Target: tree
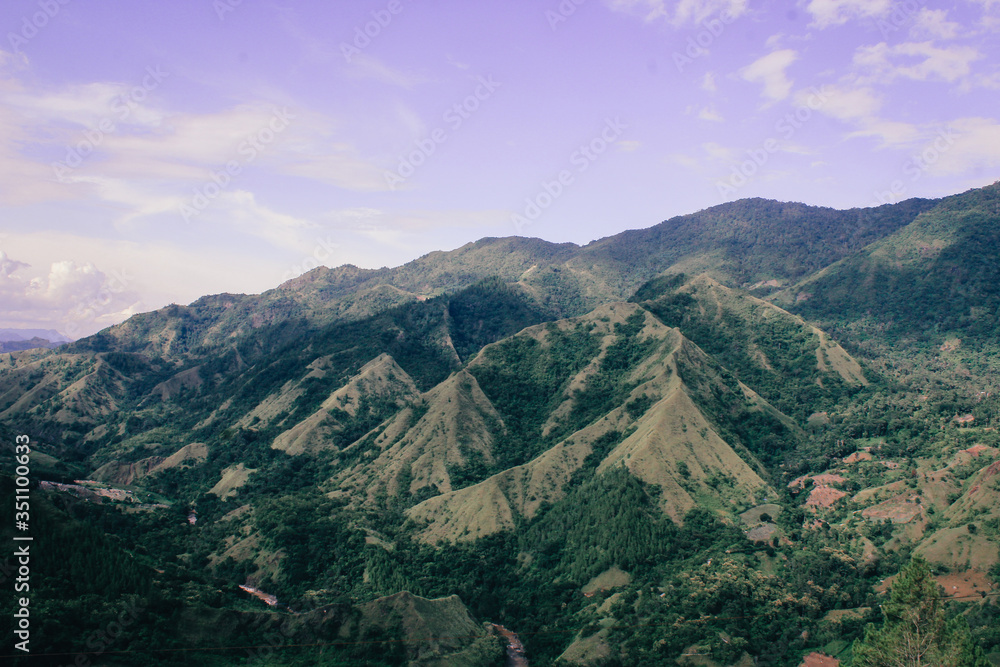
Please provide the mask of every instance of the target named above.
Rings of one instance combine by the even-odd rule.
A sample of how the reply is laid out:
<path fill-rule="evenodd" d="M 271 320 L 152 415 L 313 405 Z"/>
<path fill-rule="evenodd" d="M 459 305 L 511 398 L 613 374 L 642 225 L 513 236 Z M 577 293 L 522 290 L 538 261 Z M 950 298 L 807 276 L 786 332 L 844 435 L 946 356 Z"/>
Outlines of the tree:
<path fill-rule="evenodd" d="M 973 642 L 966 621 L 961 616 L 947 621 L 939 587 L 933 578 L 927 562 L 916 556 L 899 574 L 891 589 L 890 600 L 882 606 L 884 621 L 879 629 L 873 623 L 867 626 L 864 638 L 855 642 L 853 652 L 853 666 L 860 667 L 990 667 L 982 651 Z"/>

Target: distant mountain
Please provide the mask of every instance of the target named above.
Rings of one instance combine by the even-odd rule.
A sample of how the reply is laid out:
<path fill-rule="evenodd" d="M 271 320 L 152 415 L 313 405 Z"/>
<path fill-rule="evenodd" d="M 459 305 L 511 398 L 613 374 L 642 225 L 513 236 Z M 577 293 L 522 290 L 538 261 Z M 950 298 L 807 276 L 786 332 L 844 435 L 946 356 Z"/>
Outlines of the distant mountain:
<path fill-rule="evenodd" d="M 639 285 L 634 280 L 643 280 L 665 271 L 673 273 L 706 274 L 726 285 L 768 292 L 819 270 L 898 230 L 935 204 L 933 200 L 915 199 L 873 208 L 841 210 L 760 199 L 746 199 L 720 205 L 692 214 L 676 217 L 646 229 L 626 231 L 594 242 L 580 249 L 577 264 L 617 265 L 627 269 L 630 293 Z"/>
<path fill-rule="evenodd" d="M 48 329 L 26 329 L 6 328 L 0 330 L 0 342 L 27 341 L 36 338 L 40 338 L 55 343 L 64 343 L 71 342 L 71 339 L 62 334 L 57 331 Z"/>
<path fill-rule="evenodd" d="M 30 329 L 0 329 L 0 353 L 39 348 L 55 348 L 72 340 L 55 330 Z"/>
<path fill-rule="evenodd" d="M 692 214 L 673 218 L 648 229 L 624 232 L 581 247 L 571 243 L 556 244 L 533 238 L 485 238 L 448 252 L 434 252 L 399 267 L 370 270 L 347 265 L 335 268 L 320 267 L 259 295 L 224 294 L 204 297 L 187 306 L 172 305 L 154 312 L 141 314 L 77 343 L 79 349 L 156 353 L 178 358 L 229 345 L 239 336 L 251 336 L 281 343 L 333 322 L 362 319 L 388 308 L 458 291 L 487 278 L 521 285 L 540 308 L 560 317 L 580 315 L 608 301 L 627 299 L 641 284 L 663 272 L 705 273 L 728 286 L 755 289 L 757 294 L 770 293 L 847 256 L 905 226 L 936 202 L 916 199 L 870 209 L 839 210 L 751 198 L 717 206 Z"/>

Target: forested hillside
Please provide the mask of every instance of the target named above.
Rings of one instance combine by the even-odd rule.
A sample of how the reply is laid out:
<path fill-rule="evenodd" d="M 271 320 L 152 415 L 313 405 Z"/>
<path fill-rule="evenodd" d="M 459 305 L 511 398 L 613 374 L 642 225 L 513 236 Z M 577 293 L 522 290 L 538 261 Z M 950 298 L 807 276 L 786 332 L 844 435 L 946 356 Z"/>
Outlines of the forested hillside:
<path fill-rule="evenodd" d="M 939 656 L 954 648 L 964 665 L 1000 664 L 1000 401 L 995 372 L 998 362 L 1000 184 L 946 198 L 847 211 L 760 200 L 738 201 L 582 246 L 519 238 L 487 239 L 390 269 L 320 268 L 261 295 L 217 295 L 143 315 L 61 348 L 5 352 L 0 358 L 0 434 L 9 445 L 0 491 L 7 506 L 14 505 L 13 438 L 30 436 L 33 642 L 49 656 L 6 656 L 14 664 L 87 664 L 500 665 L 524 652 L 532 665 L 798 665 L 814 651 L 857 666 L 898 636 L 902 601 L 916 589 Z M 2 613 L 12 619 L 16 602 L 7 596 Z"/>

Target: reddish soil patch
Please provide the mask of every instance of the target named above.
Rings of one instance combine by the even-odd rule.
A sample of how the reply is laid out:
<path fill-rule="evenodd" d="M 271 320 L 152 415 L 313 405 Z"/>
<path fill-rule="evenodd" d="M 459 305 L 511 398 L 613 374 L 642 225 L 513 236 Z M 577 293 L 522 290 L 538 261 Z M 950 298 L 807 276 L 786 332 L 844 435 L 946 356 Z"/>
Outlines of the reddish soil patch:
<path fill-rule="evenodd" d="M 936 576 L 935 580 L 944 590 L 943 596 L 947 598 L 979 598 L 982 593 L 990 593 L 995 587 L 991 580 L 984 572 L 977 570 L 968 570 L 963 572 L 959 572 Z M 882 583 L 875 587 L 876 592 L 885 593 L 890 587 L 895 578 L 895 575 L 886 579 Z"/>
<path fill-rule="evenodd" d="M 847 481 L 847 479 L 837 474 L 824 473 L 811 477 L 816 485 L 825 485 L 841 483 Z"/>
<path fill-rule="evenodd" d="M 987 483 L 991 478 L 1000 474 L 1000 461 L 997 461 L 986 468 L 979 479 L 979 483 L 976 484 L 969 490 L 968 495 L 970 496 L 978 492 L 983 484 Z"/>
<path fill-rule="evenodd" d="M 991 448 L 981 444 L 977 444 L 969 448 L 961 451 L 969 454 L 974 457 L 978 457 L 982 453 L 991 449 Z"/>
<path fill-rule="evenodd" d="M 805 504 L 812 507 L 822 507 L 826 508 L 830 507 L 837 501 L 847 495 L 846 493 L 837 489 L 826 486 L 818 486 L 812 490 Z"/>
<path fill-rule="evenodd" d="M 803 488 L 807 480 L 812 479 L 814 484 L 818 486 L 840 483 L 849 481 L 840 475 L 831 473 L 822 473 L 811 476 L 802 476 L 793 480 L 788 484 L 788 488 Z"/>
<path fill-rule="evenodd" d="M 953 418 L 956 423 L 960 425 L 966 425 L 971 424 L 975 422 L 975 417 L 970 414 L 965 415 L 957 416 Z"/>
<path fill-rule="evenodd" d="M 802 476 L 793 480 L 788 484 L 788 488 L 801 488 L 804 486 L 805 482 L 809 477 L 807 474 L 806 476 Z"/>
<path fill-rule="evenodd" d="M 276 606 L 278 602 L 277 598 L 273 595 L 265 593 L 252 586 L 244 585 L 240 584 L 239 588 L 263 601 L 270 606 Z"/>
<path fill-rule="evenodd" d="M 921 505 L 914 501 L 920 496 L 913 494 L 903 494 L 863 510 L 862 515 L 868 519 L 882 520 L 889 519 L 895 524 L 908 523 L 921 514 Z"/>
<path fill-rule="evenodd" d="M 800 667 L 839 667 L 840 661 L 837 659 L 818 652 L 813 652 L 806 656 L 803 660 Z"/>
<path fill-rule="evenodd" d="M 953 573 L 936 577 L 936 581 L 944 588 L 946 597 L 956 597 L 960 598 L 977 597 L 984 593 L 990 593 L 994 587 L 989 577 L 983 572 L 976 570 L 969 570 L 961 573 Z"/>
<path fill-rule="evenodd" d="M 507 642 L 506 648 L 507 658 L 506 665 L 509 667 L 527 667 L 529 663 L 526 658 L 524 647 L 517 634 L 503 626 L 492 623 L 492 628 L 502 636 Z"/>
<path fill-rule="evenodd" d="M 850 464 L 856 463 L 862 461 L 870 461 L 874 458 L 871 453 L 866 451 L 858 451 L 848 456 L 843 459 L 844 462 Z"/>

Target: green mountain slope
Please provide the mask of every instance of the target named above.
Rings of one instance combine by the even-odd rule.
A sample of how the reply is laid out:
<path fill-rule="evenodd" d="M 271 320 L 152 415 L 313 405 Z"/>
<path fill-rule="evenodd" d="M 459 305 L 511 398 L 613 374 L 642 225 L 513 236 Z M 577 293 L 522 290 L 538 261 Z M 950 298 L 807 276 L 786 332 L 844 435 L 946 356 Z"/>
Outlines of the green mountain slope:
<path fill-rule="evenodd" d="M 335 268 L 320 267 L 258 296 L 225 294 L 204 297 L 187 306 L 173 305 L 152 313 L 141 314 L 70 347 L 74 349 L 149 353 L 170 357 L 186 357 L 221 346 L 228 346 L 234 338 L 252 336 L 255 344 L 248 352 L 269 352 L 315 328 L 338 321 L 362 319 L 392 307 L 460 290 L 488 278 L 507 283 L 521 282 L 539 305 L 559 316 L 579 315 L 606 301 L 626 299 L 640 284 L 664 271 L 705 272 L 733 287 L 759 285 L 765 292 L 820 269 L 899 229 L 934 203 L 916 199 L 876 208 L 845 211 L 753 199 L 724 204 L 690 215 L 675 217 L 648 229 L 624 232 L 581 247 L 569 243 L 557 244 L 530 238 L 487 238 L 448 252 L 434 252 L 399 267 L 370 270 L 347 265 Z"/>
<path fill-rule="evenodd" d="M 896 232 L 774 296 L 776 302 L 796 313 L 842 333 L 860 345 L 875 345 L 881 353 L 898 344 L 910 350 L 939 348 L 944 353 L 966 346 L 974 351 L 994 347 L 1000 324 L 1000 266 L 995 259 L 1000 255 L 1000 183 L 944 199 Z M 996 367 L 977 355 L 959 353 L 953 363 L 965 364 L 980 378 Z"/>
<path fill-rule="evenodd" d="M 732 417 L 752 415 L 769 426 L 763 431 L 783 433 L 782 448 L 793 449 L 800 436 L 793 424 L 790 429 L 773 408 L 753 402 L 732 377 L 674 329 L 668 328 L 639 306 L 619 303 L 606 305 L 582 317 L 529 328 L 514 337 L 486 348 L 467 369 L 471 375 L 485 379 L 484 394 L 491 397 L 505 423 L 520 425 L 496 446 L 523 452 L 528 461 L 502 471 L 477 484 L 423 501 L 408 511 L 408 517 L 426 525 L 420 534 L 423 540 L 469 540 L 516 527 L 520 521 L 533 518 L 543 506 L 563 499 L 572 480 L 622 467 L 644 483 L 660 489 L 654 496 L 661 510 L 677 521 L 698 504 L 727 509 L 774 494 L 760 475 L 763 469 L 750 452 L 773 444 L 732 427 Z M 519 349 L 516 366 L 510 363 L 510 352 Z M 719 435 L 717 423 L 727 428 L 727 440 Z M 586 356 L 564 357 L 571 351 L 585 351 Z"/>
<path fill-rule="evenodd" d="M 640 303 L 667 325 L 679 328 L 692 340 L 734 372 L 739 379 L 778 407 L 804 424 L 809 414 L 824 410 L 868 383 L 858 362 L 824 332 L 776 306 L 739 290 L 726 287 L 707 276 L 689 277 L 679 274 L 655 279 L 638 290 L 631 300 Z"/>

